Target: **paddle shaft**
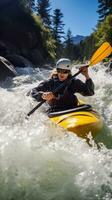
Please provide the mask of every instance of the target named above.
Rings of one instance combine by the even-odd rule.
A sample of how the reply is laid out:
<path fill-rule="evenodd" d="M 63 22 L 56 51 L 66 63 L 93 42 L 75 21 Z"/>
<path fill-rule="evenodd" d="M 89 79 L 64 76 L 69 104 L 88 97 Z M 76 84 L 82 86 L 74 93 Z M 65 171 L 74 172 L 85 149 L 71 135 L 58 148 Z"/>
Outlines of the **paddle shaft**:
<path fill-rule="evenodd" d="M 31 110 L 27 115 L 28 117 L 36 111 L 46 100 L 44 100 L 42 101 Z"/>

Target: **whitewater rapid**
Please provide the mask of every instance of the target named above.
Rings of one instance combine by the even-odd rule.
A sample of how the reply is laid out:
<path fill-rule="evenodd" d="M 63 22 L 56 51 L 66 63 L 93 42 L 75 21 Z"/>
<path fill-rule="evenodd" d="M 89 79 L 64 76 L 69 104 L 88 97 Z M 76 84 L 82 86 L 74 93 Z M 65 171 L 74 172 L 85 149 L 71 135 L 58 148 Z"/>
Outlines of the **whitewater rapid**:
<path fill-rule="evenodd" d="M 18 69 L 19 76 L 0 83 L 0 164 L 0 200 L 88 200 L 112 200 L 112 145 L 108 146 L 104 145 L 106 139 L 112 141 L 112 75 L 106 73 L 104 65 L 97 65 L 94 69 L 90 69 L 90 74 L 95 84 L 95 95 L 91 97 L 82 97 L 86 102 L 92 104 L 94 107 L 100 114 L 103 118 L 108 128 L 104 130 L 104 138 L 100 141 L 105 141 L 99 145 L 102 147 L 99 150 L 93 140 L 91 140 L 92 148 L 82 139 L 71 133 L 66 131 L 52 123 L 48 118 L 45 112 L 46 108 L 46 105 L 44 105 L 32 114 L 28 121 L 26 118 L 26 114 L 37 104 L 31 97 L 26 96 L 26 93 L 32 88 L 39 84 L 40 81 L 49 77 L 49 71 L 45 70 L 41 70 L 38 68 L 34 70 L 32 68 Z M 79 78 L 84 79 L 80 74 Z M 76 72 L 74 68 L 73 73 Z"/>

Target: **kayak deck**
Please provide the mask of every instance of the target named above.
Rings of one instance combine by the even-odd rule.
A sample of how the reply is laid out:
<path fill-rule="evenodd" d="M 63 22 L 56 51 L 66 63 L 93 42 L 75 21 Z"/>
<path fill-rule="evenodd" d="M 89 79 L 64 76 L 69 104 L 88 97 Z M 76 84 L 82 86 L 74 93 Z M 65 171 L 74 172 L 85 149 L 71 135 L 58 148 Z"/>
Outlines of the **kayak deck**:
<path fill-rule="evenodd" d="M 94 137 L 96 136 L 98 132 L 100 132 L 103 127 L 103 121 L 97 112 L 91 109 L 92 110 L 83 110 L 75 111 L 67 113 L 64 114 L 62 110 L 62 112 L 56 112 L 55 115 L 49 115 L 50 119 L 57 124 L 65 129 L 68 129 L 66 130 L 71 131 L 81 137 L 86 138 L 89 132 L 91 132 L 92 136 Z"/>

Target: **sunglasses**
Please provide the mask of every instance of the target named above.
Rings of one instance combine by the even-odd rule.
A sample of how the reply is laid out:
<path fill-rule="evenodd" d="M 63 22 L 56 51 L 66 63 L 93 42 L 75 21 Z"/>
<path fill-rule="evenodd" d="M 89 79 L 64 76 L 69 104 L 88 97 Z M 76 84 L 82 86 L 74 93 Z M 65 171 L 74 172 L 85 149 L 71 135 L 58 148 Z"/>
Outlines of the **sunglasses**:
<path fill-rule="evenodd" d="M 65 70 L 57 68 L 57 72 L 60 73 L 67 74 L 71 71 L 68 70 Z"/>

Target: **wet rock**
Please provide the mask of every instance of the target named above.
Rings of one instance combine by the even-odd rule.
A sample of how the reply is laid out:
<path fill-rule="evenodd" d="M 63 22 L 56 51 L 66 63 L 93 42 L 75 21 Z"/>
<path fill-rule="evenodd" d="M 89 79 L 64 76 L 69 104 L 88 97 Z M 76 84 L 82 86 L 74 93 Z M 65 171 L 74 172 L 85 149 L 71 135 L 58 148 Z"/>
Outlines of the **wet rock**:
<path fill-rule="evenodd" d="M 10 55 L 7 55 L 6 58 L 16 67 L 23 67 L 21 68 L 28 67 L 32 67 L 32 63 L 22 56 L 14 54 Z"/>
<path fill-rule="evenodd" d="M 0 80 L 4 80 L 5 78 L 9 76 L 13 77 L 17 75 L 17 74 L 16 70 L 15 70 L 13 65 L 6 59 L 4 57 L 0 56 Z"/>

